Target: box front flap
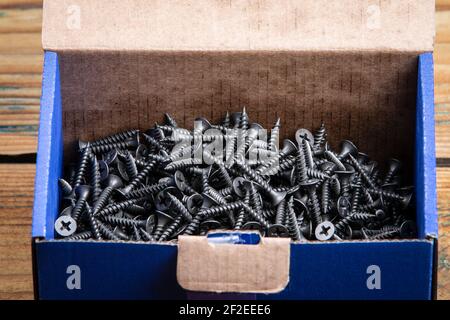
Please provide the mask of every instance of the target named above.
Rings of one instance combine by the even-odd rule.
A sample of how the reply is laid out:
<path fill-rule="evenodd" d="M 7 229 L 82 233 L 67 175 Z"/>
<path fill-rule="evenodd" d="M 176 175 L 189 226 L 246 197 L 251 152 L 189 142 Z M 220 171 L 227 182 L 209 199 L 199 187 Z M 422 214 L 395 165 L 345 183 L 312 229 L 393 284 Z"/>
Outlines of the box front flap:
<path fill-rule="evenodd" d="M 158 50 L 181 51 L 206 51 L 210 50 L 227 51 L 256 50 L 345 50 L 410 51 L 418 52 L 432 51 L 435 33 L 434 12 L 434 0 L 387 0 L 383 1 L 325 0 L 283 1 L 271 0 L 80 0 L 45 0 L 43 20 L 43 49 L 56 51 L 71 50 L 134 50 L 153 51 Z"/>
<path fill-rule="evenodd" d="M 202 236 L 178 236 L 177 279 L 180 286 L 187 290 L 209 292 L 242 292 L 265 293 L 276 293 L 282 291 L 289 282 L 290 254 L 290 238 L 260 238 L 259 244 L 246 244 L 218 243 L 222 237 L 211 240 Z"/>

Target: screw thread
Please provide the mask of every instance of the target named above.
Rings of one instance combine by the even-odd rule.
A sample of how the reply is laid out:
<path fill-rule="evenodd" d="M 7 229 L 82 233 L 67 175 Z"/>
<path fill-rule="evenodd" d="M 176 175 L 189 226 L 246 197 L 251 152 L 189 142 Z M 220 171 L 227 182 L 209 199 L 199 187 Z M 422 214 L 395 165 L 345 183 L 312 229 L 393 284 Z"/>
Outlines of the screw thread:
<path fill-rule="evenodd" d="M 159 192 L 167 188 L 170 185 L 167 183 L 155 183 L 155 184 L 143 187 L 139 189 L 136 189 L 132 191 L 127 194 L 127 198 L 132 199 L 140 198 L 144 198 L 148 196 Z"/>
<path fill-rule="evenodd" d="M 81 185 L 83 179 L 85 175 L 91 151 L 91 149 L 89 145 L 82 150 L 82 152 L 78 169 L 76 172 L 74 180 L 73 189 L 74 189 L 80 185 Z"/>
<path fill-rule="evenodd" d="M 94 216 L 100 210 L 105 207 L 111 196 L 113 191 L 113 188 L 111 187 L 106 187 L 101 193 L 97 200 L 97 201 L 94 202 L 93 212 Z"/>
<path fill-rule="evenodd" d="M 93 235 L 91 231 L 85 231 L 78 233 L 64 238 L 64 240 L 84 240 L 90 239 Z"/>
<path fill-rule="evenodd" d="M 96 154 L 103 153 L 105 153 L 113 149 L 124 150 L 128 149 L 128 148 L 136 146 L 137 142 L 138 141 L 133 140 L 130 140 L 126 141 L 120 141 L 108 144 L 99 145 L 95 146 L 91 146 L 91 151 Z"/>
<path fill-rule="evenodd" d="M 289 234 L 294 241 L 297 241 L 304 238 L 300 231 L 297 221 L 294 209 L 293 198 L 291 197 L 288 202 L 287 205 L 287 225 L 289 233 Z"/>
<path fill-rule="evenodd" d="M 246 212 L 244 208 L 241 208 L 239 211 L 236 221 L 235 225 L 235 229 L 240 230 L 244 224 L 246 219 Z M 246 191 L 245 196 L 243 202 L 244 204 L 249 205 L 250 203 L 250 192 L 248 191 Z"/>
<path fill-rule="evenodd" d="M 329 175 L 319 170 L 310 168 L 307 168 L 306 171 L 309 178 L 313 178 L 321 180 L 329 179 Z"/>
<path fill-rule="evenodd" d="M 164 117 L 167 124 L 168 125 L 174 128 L 177 128 L 178 126 L 177 122 L 176 121 L 172 116 L 167 113 L 164 113 Z"/>
<path fill-rule="evenodd" d="M 297 183 L 303 183 L 307 181 L 308 180 L 307 171 L 307 166 L 305 157 L 304 150 L 303 148 L 299 148 L 297 152 L 296 170 L 297 174 Z"/>
<path fill-rule="evenodd" d="M 166 193 L 169 198 L 171 202 L 171 204 L 174 210 L 180 214 L 185 220 L 189 222 L 192 221 L 192 216 L 188 211 L 181 201 L 170 193 Z"/>
<path fill-rule="evenodd" d="M 101 216 L 100 219 L 105 222 L 113 226 L 118 226 L 123 227 L 130 228 L 134 226 L 138 226 L 142 227 L 145 226 L 145 221 L 132 219 L 119 217 L 113 216 Z"/>
<path fill-rule="evenodd" d="M 322 123 L 319 129 L 315 132 L 314 137 L 314 142 L 313 147 L 315 150 L 319 149 L 324 142 L 325 142 L 326 134 L 326 129 L 324 123 Z"/>
<path fill-rule="evenodd" d="M 182 223 L 183 217 L 180 215 L 172 221 L 162 233 L 158 240 L 161 241 L 165 241 L 169 239 L 172 235 L 174 235 L 181 225 Z"/>
<path fill-rule="evenodd" d="M 271 131 L 270 137 L 268 145 L 268 149 L 272 151 L 276 151 L 279 139 L 280 128 L 280 124 L 279 119 L 274 126 Z"/>
<path fill-rule="evenodd" d="M 97 212 L 96 216 L 101 217 L 114 214 L 128 207 L 133 204 L 135 204 L 142 199 L 130 199 L 125 201 L 112 204 L 109 205 Z"/>
<path fill-rule="evenodd" d="M 315 190 L 311 190 L 308 192 L 311 203 L 311 206 L 312 210 L 310 211 L 311 215 L 311 219 L 313 223 L 314 227 L 321 223 L 322 222 L 321 213 L 320 203 L 317 194 Z"/>
<path fill-rule="evenodd" d="M 71 194 L 73 190 L 71 185 L 70 184 L 70 183 L 63 179 L 59 179 L 59 184 L 61 188 L 63 196 L 67 196 Z"/>
<path fill-rule="evenodd" d="M 91 177 L 92 195 L 92 199 L 95 203 L 97 201 L 102 191 L 101 189 L 100 182 L 100 171 L 98 162 L 95 156 L 92 153 L 91 168 Z"/>
<path fill-rule="evenodd" d="M 109 240 L 120 240 L 120 238 L 107 226 L 101 222 L 97 220 L 97 224 L 102 236 Z"/>
<path fill-rule="evenodd" d="M 139 230 L 136 225 L 133 225 L 132 228 L 133 233 L 134 237 L 134 238 L 136 241 L 140 241 L 142 240 Z"/>
<path fill-rule="evenodd" d="M 323 213 L 326 214 L 328 213 L 330 206 L 329 207 L 330 191 L 330 181 L 326 179 L 322 185 L 321 193 L 322 197 L 321 198 Z"/>
<path fill-rule="evenodd" d="M 128 192 L 137 187 L 147 176 L 154 168 L 157 162 L 155 161 L 157 160 L 150 160 L 146 165 L 127 186 L 126 189 Z"/>
<path fill-rule="evenodd" d="M 279 204 L 276 211 L 275 222 L 275 224 L 283 225 L 286 219 L 286 199 L 283 199 Z"/>
<path fill-rule="evenodd" d="M 324 154 L 326 158 L 327 159 L 335 164 L 339 169 L 340 170 L 345 171 L 346 169 L 346 167 L 344 165 L 334 153 L 330 151 L 325 151 Z"/>
<path fill-rule="evenodd" d="M 374 182 L 373 182 L 371 178 L 367 173 L 361 166 L 355 158 L 350 154 L 348 155 L 352 162 L 354 166 L 357 170 L 368 185 L 372 188 L 376 188 L 376 186 Z"/>
<path fill-rule="evenodd" d="M 127 131 L 126 131 L 109 136 L 106 137 L 102 139 L 97 140 L 91 143 L 91 147 L 96 147 L 102 145 L 107 145 L 122 142 L 137 135 L 139 131 L 137 130 L 129 130 Z"/>
<path fill-rule="evenodd" d="M 135 160 L 128 150 L 126 150 L 123 155 L 125 164 L 125 168 L 129 179 L 133 179 L 137 176 L 138 172 Z"/>
<path fill-rule="evenodd" d="M 252 218 L 258 222 L 267 229 L 270 225 L 268 221 L 262 216 L 262 214 L 253 209 L 249 206 L 241 202 L 241 205 L 245 210 Z"/>
<path fill-rule="evenodd" d="M 228 187 L 218 190 L 219 194 L 223 197 L 225 197 L 233 194 L 234 192 L 234 191 L 233 187 Z"/>
<path fill-rule="evenodd" d="M 356 179 L 355 186 L 353 194 L 352 202 L 351 207 L 351 213 L 356 213 L 358 209 L 362 192 L 362 180 L 361 175 L 358 175 Z"/>
<path fill-rule="evenodd" d="M 167 167 L 163 168 L 167 171 L 173 171 L 185 169 L 185 168 L 194 166 L 199 164 L 199 160 L 198 162 L 195 158 L 187 158 L 189 159 L 184 159 L 173 162 L 165 166 Z"/>
<path fill-rule="evenodd" d="M 83 212 L 84 206 L 85 208 L 86 200 L 84 199 L 78 199 L 75 206 L 72 211 L 71 215 L 74 220 L 78 222 Z"/>

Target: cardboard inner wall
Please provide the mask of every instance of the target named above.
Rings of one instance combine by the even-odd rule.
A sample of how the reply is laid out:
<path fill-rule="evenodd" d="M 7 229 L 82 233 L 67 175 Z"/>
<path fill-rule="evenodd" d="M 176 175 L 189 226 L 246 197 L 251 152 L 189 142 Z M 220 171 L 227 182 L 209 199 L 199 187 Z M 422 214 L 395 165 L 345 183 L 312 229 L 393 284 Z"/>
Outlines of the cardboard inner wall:
<path fill-rule="evenodd" d="M 341 139 L 350 139 L 363 151 L 381 163 L 388 157 L 396 157 L 405 162 L 407 169 L 412 167 L 415 129 L 415 108 L 417 73 L 417 53 L 378 53 L 372 52 L 356 53 L 335 51 L 331 52 L 147 52 L 64 52 L 60 54 L 63 113 L 63 124 L 66 164 L 74 155 L 74 143 L 77 139 L 90 140 L 131 128 L 148 129 L 156 122 L 162 122 L 164 111 L 172 114 L 181 125 L 191 128 L 196 117 L 204 116 L 215 121 L 221 120 L 226 111 L 240 111 L 245 105 L 252 120 L 270 128 L 278 116 L 282 119 L 282 137 L 292 137 L 298 128 L 316 129 L 324 122 L 329 133 L 329 140 L 336 149 Z"/>

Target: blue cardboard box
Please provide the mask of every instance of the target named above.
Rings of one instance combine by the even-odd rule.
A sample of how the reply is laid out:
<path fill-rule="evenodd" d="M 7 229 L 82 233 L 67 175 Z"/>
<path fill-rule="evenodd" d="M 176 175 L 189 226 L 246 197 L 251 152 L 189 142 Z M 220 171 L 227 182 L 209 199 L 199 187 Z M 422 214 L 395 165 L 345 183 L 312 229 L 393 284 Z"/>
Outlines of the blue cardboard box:
<path fill-rule="evenodd" d="M 363 40 L 353 43 L 349 34 L 348 50 L 341 50 L 334 41 L 314 31 L 321 22 L 316 20 L 309 29 L 323 46 L 329 46 L 332 50 L 320 49 L 304 39 L 291 39 L 290 32 L 280 37 L 281 48 L 276 44 L 262 41 L 249 24 L 247 34 L 251 49 L 239 47 L 240 43 L 230 43 L 227 33 L 221 29 L 224 47 L 216 47 L 216 37 L 206 34 L 201 53 L 187 46 L 172 47 L 179 39 L 160 37 L 170 31 L 161 29 L 153 39 L 141 32 L 151 30 L 140 15 L 133 16 L 139 23 L 130 23 L 129 28 L 113 29 L 134 10 L 130 1 L 114 1 L 110 3 L 78 1 L 45 1 L 43 35 L 45 52 L 32 231 L 35 294 L 38 299 L 185 299 L 196 295 L 182 288 L 177 279 L 178 244 L 172 243 L 131 243 L 107 241 L 67 241 L 55 239 L 53 225 L 59 209 L 58 179 L 62 174 L 63 165 L 72 156 L 68 151 L 76 137 L 94 137 L 133 126 L 144 127 L 167 111 L 173 111 L 187 122 L 200 112 L 217 116 L 228 108 L 240 108 L 242 103 L 248 103 L 262 122 L 279 113 L 293 127 L 306 123 L 315 125 L 321 120 L 350 119 L 338 123 L 337 138 L 351 138 L 367 141 L 367 147 L 382 157 L 383 142 L 386 150 L 399 153 L 403 160 L 410 162 L 415 186 L 415 203 L 418 237 L 413 240 L 359 241 L 290 243 L 286 287 L 279 292 L 237 292 L 237 297 L 252 299 L 433 299 L 435 290 L 437 237 L 434 124 L 433 58 L 428 42 L 433 32 L 424 32 L 426 36 L 416 36 L 412 30 L 402 30 L 406 42 L 399 42 L 390 25 L 386 26 L 387 37 L 369 42 L 374 46 L 368 50 Z M 117 9 L 113 22 L 105 25 L 116 35 L 113 41 L 97 23 L 105 23 L 107 16 L 98 6 Z M 264 85 L 266 92 L 249 88 L 242 96 L 243 81 L 257 82 L 262 72 L 267 81 Z M 404 0 L 413 16 L 429 13 L 431 6 Z M 147 16 L 157 12 L 160 19 L 169 17 L 167 8 L 147 8 L 144 1 L 137 1 Z M 69 12 L 81 17 L 80 28 L 58 27 L 67 25 L 64 15 Z M 297 70 L 297 62 L 304 74 L 304 80 L 290 79 L 290 68 Z M 226 10 L 219 5 L 198 1 L 212 13 Z M 314 14 L 312 1 L 306 1 L 303 8 L 305 16 Z M 369 31 L 348 29 L 359 37 L 370 37 Z M 381 14 L 398 14 L 398 9 L 387 6 Z M 211 95 L 210 88 L 221 90 L 218 101 Z M 366 10 L 359 3 L 348 14 Z M 349 127 L 353 120 L 360 129 L 357 134 Z M 416 23 L 422 26 L 427 25 L 430 21 L 424 18 Z M 265 105 L 257 104 L 262 95 L 266 96 Z M 298 91 L 302 92 L 297 100 L 290 95 Z M 284 101 L 283 111 L 273 107 Z M 166 89 L 164 100 L 156 93 Z M 240 10 L 225 13 L 233 18 Z M 362 119 L 373 121 L 368 129 Z M 175 21 L 172 30 L 182 31 Z M 385 137 L 388 131 L 394 134 L 391 140 Z M 170 102 L 184 96 L 182 103 Z M 95 125 L 86 125 L 89 118 Z M 252 69 L 257 66 L 256 79 Z M 306 87 L 297 86 L 298 80 Z M 207 99 L 211 104 L 204 108 Z M 89 20 L 97 14 L 96 21 Z"/>

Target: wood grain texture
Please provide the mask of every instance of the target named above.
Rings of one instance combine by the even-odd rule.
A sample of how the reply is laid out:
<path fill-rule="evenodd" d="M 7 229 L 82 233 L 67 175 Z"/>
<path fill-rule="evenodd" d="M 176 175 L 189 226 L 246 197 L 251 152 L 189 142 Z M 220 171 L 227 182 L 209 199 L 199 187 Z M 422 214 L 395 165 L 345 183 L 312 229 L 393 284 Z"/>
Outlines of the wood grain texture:
<path fill-rule="evenodd" d="M 42 54 L 40 28 L 42 0 L 0 0 L 0 155 L 12 155 L 36 152 L 36 148 L 42 63 Z M 35 166 L 31 164 L 0 164 L 0 240 L 0 299 L 33 299 L 32 286 L 30 237 L 31 213 L 33 197 L 33 185 Z M 436 150 L 438 158 L 449 159 L 444 161 L 450 163 L 450 0 L 436 0 L 437 13 L 436 18 L 435 75 L 436 127 Z M 439 238 L 438 299 L 450 299 L 450 168 L 437 168 L 437 178 L 439 221 Z"/>
<path fill-rule="evenodd" d="M 33 201 L 33 197 L 35 166 L 34 164 L 0 164 L 0 175 L 2 183 L 0 183 L 0 237 L 1 241 L 0 248 L 0 299 L 33 299 L 30 237 L 31 229 L 31 213 Z"/>

